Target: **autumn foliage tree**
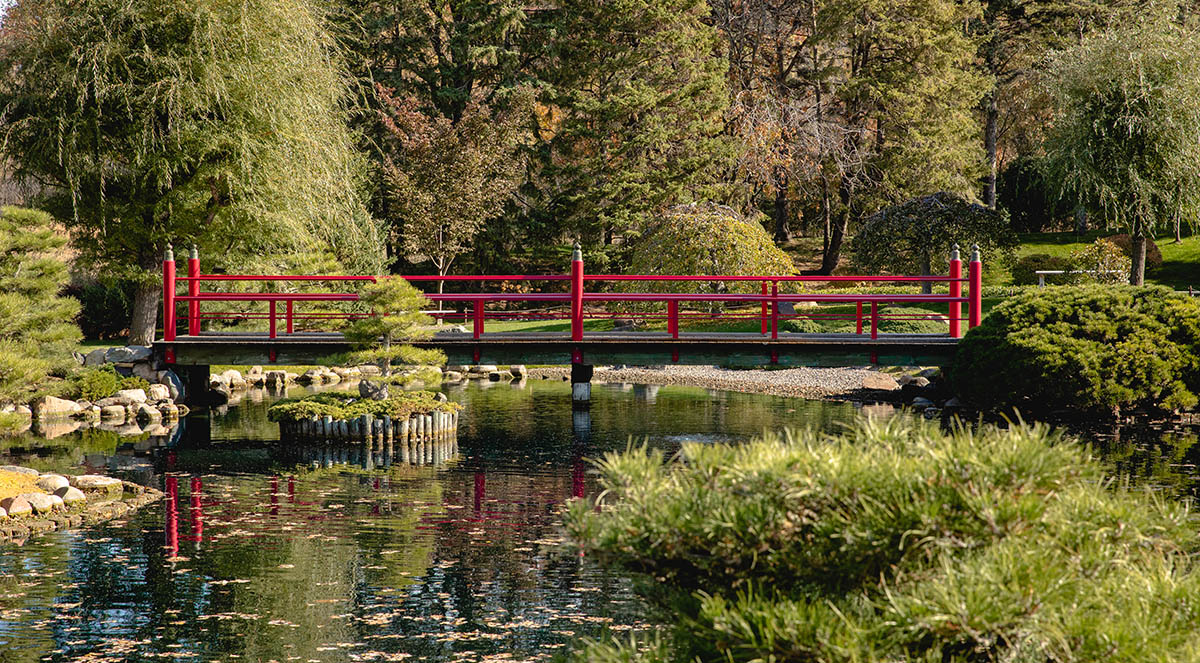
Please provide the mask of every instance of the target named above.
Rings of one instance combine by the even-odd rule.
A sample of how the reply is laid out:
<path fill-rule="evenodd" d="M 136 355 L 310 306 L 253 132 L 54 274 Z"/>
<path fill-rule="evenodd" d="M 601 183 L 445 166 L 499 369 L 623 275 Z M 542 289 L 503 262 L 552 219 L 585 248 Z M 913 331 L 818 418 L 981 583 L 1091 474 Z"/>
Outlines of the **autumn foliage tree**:
<path fill-rule="evenodd" d="M 501 214 L 506 203 L 523 180 L 524 162 L 519 148 L 525 135 L 520 121 L 527 104 L 516 104 L 509 112 L 493 113 L 478 104 L 467 104 L 456 121 L 441 115 L 424 112 L 416 99 L 395 97 L 380 87 L 379 96 L 388 104 L 382 120 L 389 134 L 384 166 L 393 224 L 399 229 L 403 249 L 416 258 L 431 261 L 439 276 L 447 275 L 457 257 L 467 251 L 487 220 Z"/>

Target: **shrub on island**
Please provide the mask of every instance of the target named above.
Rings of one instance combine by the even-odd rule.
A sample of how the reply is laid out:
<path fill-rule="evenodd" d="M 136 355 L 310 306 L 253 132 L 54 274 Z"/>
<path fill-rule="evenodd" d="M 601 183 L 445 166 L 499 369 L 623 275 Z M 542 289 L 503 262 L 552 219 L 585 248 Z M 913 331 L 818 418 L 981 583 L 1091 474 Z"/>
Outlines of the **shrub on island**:
<path fill-rule="evenodd" d="M 404 420 L 415 414 L 424 414 L 434 412 L 456 412 L 462 408 L 458 403 L 438 401 L 433 391 L 398 392 L 385 400 L 357 399 L 335 394 L 320 394 L 297 399 L 284 399 L 268 408 L 268 420 L 275 422 L 294 422 L 329 416 L 334 420 L 348 420 L 367 415 L 377 418 L 387 416 L 394 420 Z"/>
<path fill-rule="evenodd" d="M 592 560 L 639 574 L 645 581 L 635 584 L 656 609 L 664 629 L 644 637 L 589 643 L 577 661 L 1011 661 L 1190 660 L 1200 645 L 1200 577 L 1195 556 L 1199 542 L 1186 505 L 1105 481 L 1103 468 L 1086 449 L 1039 425 L 943 432 L 934 425 L 897 419 L 882 423 L 869 420 L 839 435 L 798 431 L 741 445 L 684 444 L 676 462 L 665 463 L 661 452 L 642 449 L 606 455 L 599 464 L 602 492 L 598 502 L 574 502 L 566 520 L 571 534 Z"/>
<path fill-rule="evenodd" d="M 970 330 L 960 342 L 949 375 L 953 389 L 969 404 L 982 408 L 1015 407 L 1023 411 L 1041 412 L 1057 410 L 1106 411 L 1116 414 L 1131 407 L 1174 409 L 1195 406 L 1200 388 L 1200 302 L 1162 287 L 1090 286 L 1034 289 L 1015 296 L 993 309 L 978 328 Z"/>

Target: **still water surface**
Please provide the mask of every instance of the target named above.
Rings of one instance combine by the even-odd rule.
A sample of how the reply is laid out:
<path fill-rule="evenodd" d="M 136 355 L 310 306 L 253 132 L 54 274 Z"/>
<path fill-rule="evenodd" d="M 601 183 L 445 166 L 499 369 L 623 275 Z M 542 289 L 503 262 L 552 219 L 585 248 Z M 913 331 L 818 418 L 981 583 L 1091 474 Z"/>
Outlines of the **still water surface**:
<path fill-rule="evenodd" d="M 214 661 L 475 661 L 550 660 L 563 655 L 574 639 L 637 629 L 642 611 L 626 577 L 604 571 L 562 544 L 561 514 L 565 501 L 597 490 L 587 459 L 625 448 L 632 437 L 670 452 L 686 440 L 725 444 L 788 426 L 834 427 L 861 415 L 850 405 L 676 387 L 595 385 L 590 413 L 571 413 L 569 384 L 533 381 L 523 386 L 486 384 L 448 389 L 451 399 L 464 403 L 456 455 L 427 464 L 393 462 L 390 467 L 366 469 L 353 451 L 335 454 L 313 447 L 281 449 L 276 427 L 265 420 L 267 401 L 246 401 L 224 413 L 192 418 L 166 447 L 93 431 L 51 440 L 0 438 L 0 461 L 72 473 L 101 470 L 163 489 L 169 498 L 122 520 L 83 530 L 43 535 L 18 546 L 0 546 L 0 661 Z"/>

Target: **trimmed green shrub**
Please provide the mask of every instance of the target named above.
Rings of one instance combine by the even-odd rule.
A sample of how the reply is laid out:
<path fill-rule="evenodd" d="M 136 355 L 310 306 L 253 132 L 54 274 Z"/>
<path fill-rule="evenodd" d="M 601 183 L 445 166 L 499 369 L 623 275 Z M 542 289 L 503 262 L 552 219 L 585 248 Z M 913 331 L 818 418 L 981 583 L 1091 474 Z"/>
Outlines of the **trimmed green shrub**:
<path fill-rule="evenodd" d="M 970 330 L 960 343 L 949 375 L 956 393 L 972 404 L 983 408 L 1010 407 L 1039 412 L 1061 409 L 1119 411 L 1136 405 L 1170 409 L 1194 406 L 1200 389 L 1200 302 L 1161 287 L 1090 286 L 1035 289 L 1020 294 L 996 306 L 977 328 Z"/>
<path fill-rule="evenodd" d="M 1145 266 L 1148 270 L 1162 266 L 1164 260 L 1161 251 L 1155 242 L 1152 237 L 1146 237 L 1146 259 Z M 1125 233 L 1115 235 L 1103 238 L 1105 240 L 1117 246 L 1127 258 L 1132 260 L 1133 246 L 1133 242 L 1131 236 Z"/>
<path fill-rule="evenodd" d="M 135 389 L 141 389 L 148 392 L 150 386 L 149 382 L 138 376 L 121 377 L 110 364 L 98 367 L 83 369 L 71 376 L 62 392 L 65 397 L 90 401 L 94 401 L 113 396 L 120 390 Z"/>
<path fill-rule="evenodd" d="M 1078 282 L 1079 276 L 1068 273 L 1077 268 L 1073 262 L 1066 258 L 1044 254 L 1031 254 L 1022 257 L 1015 262 L 1011 269 L 1012 278 L 1015 285 L 1035 285 L 1040 282 L 1036 271 L 1051 271 L 1060 270 L 1067 273 L 1061 274 L 1045 275 L 1045 284 L 1050 285 L 1065 285 Z"/>
<path fill-rule="evenodd" d="M 886 422 L 866 421 L 840 435 L 796 431 L 738 446 L 685 444 L 675 462 L 665 463 L 661 452 L 641 449 L 607 455 L 598 463 L 602 490 L 596 502 L 573 502 L 566 521 L 570 533 L 591 559 L 640 575 L 639 587 L 656 609 L 662 628 L 643 640 L 592 643 L 577 658 L 588 661 L 847 661 L 1060 661 L 1191 661 L 1200 649 L 1200 574 L 1196 569 L 1197 534 L 1187 506 L 1104 481 L 1104 470 L 1088 450 L 1039 425 L 943 431 L 933 424 L 895 419 Z"/>
<path fill-rule="evenodd" d="M 438 401 L 432 391 L 414 391 L 395 394 L 385 400 L 354 399 L 346 395 L 320 394 L 297 399 L 284 399 L 267 409 L 269 421 L 281 422 L 296 421 L 329 415 L 334 419 L 351 419 L 367 414 L 377 417 L 388 416 L 394 419 L 406 419 L 414 413 L 429 413 L 434 411 L 453 412 L 462 408 L 456 403 Z"/>

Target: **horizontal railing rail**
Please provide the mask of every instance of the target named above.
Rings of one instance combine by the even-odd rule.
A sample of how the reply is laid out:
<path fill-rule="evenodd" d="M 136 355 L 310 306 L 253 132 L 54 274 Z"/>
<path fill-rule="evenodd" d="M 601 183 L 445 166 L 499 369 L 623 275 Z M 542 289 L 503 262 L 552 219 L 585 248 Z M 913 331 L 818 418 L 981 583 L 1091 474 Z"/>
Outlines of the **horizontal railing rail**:
<path fill-rule="evenodd" d="M 441 320 L 471 321 L 473 339 L 483 338 L 485 320 L 568 320 L 571 340 L 585 339 L 584 320 L 635 318 L 643 321 L 666 321 L 666 337 L 679 339 L 681 322 L 696 323 L 759 320 L 759 334 L 778 340 L 781 322 L 794 319 L 855 321 L 855 333 L 878 338 L 882 321 L 936 319 L 945 323 L 949 337 L 960 338 L 964 329 L 979 325 L 982 315 L 982 266 L 976 246 L 964 277 L 957 245 L 951 253 L 948 274 L 915 276 L 903 275 L 587 275 L 584 271 L 581 253 L 576 247 L 569 275 L 423 275 L 397 277 L 416 283 L 506 284 L 516 281 L 535 283 L 568 282 L 566 292 L 443 292 L 424 294 L 438 309 L 427 312 Z M 305 284 L 325 287 L 339 283 L 374 283 L 378 277 L 349 275 L 271 275 L 201 274 L 198 251 L 193 247 L 187 262 L 187 276 L 177 276 L 174 255 L 169 248 L 163 263 L 164 341 L 177 340 L 177 306 L 186 305 L 186 334 L 200 336 L 204 321 L 267 320 L 269 338 L 296 333 L 296 323 L 351 321 L 371 315 L 363 311 L 296 311 L 297 304 L 346 304 L 361 300 L 357 292 L 267 292 L 201 291 L 202 283 L 241 282 Z M 761 283 L 758 292 L 652 292 L 588 291 L 584 284 L 601 282 L 620 284 L 644 282 L 689 284 L 704 283 L 722 284 Z M 781 284 L 816 282 L 839 284 L 862 283 L 947 284 L 945 293 L 901 293 L 781 291 Z M 266 303 L 267 311 L 201 309 L 219 301 L 236 304 Z M 945 314 L 907 310 L 887 312 L 886 307 L 905 304 L 945 306 Z M 820 305 L 854 305 L 853 312 L 831 310 Z M 816 308 L 799 312 L 793 307 L 806 302 Z M 664 308 L 644 310 L 655 303 Z M 623 304 L 638 310 L 620 310 Z M 498 309 L 498 305 L 524 307 Z M 187 294 L 177 293 L 182 284 Z"/>

